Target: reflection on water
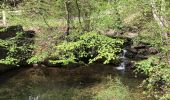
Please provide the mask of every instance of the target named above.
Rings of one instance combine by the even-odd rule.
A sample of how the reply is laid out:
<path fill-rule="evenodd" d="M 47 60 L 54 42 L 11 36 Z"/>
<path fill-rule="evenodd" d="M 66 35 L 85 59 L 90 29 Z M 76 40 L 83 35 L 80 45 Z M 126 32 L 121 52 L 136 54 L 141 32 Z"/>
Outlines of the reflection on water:
<path fill-rule="evenodd" d="M 95 94 L 94 93 L 95 89 L 97 91 L 102 87 L 101 84 L 105 77 L 110 76 L 113 78 L 115 77 L 119 77 L 122 83 L 123 84 L 128 87 L 131 96 L 132 96 L 133 100 L 146 100 L 142 94 L 141 91 L 142 91 L 138 86 L 141 82 L 142 78 L 135 78 L 133 73 L 129 70 L 127 69 L 123 75 L 116 70 L 113 70 L 113 66 L 109 65 L 94 64 L 96 65 L 78 67 L 74 68 L 69 68 L 71 67 L 65 68 L 28 68 L 22 69 L 2 75 L 0 76 L 1 80 L 0 85 L 0 100 L 93 100 L 91 96 Z M 9 77 L 4 77 L 7 76 Z"/>

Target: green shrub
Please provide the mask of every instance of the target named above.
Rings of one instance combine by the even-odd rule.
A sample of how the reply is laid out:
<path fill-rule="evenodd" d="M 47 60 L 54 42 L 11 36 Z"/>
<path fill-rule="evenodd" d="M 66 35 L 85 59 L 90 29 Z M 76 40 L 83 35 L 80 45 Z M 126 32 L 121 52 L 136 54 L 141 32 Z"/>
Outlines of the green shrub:
<path fill-rule="evenodd" d="M 152 97 L 159 98 L 161 97 L 163 92 L 165 93 L 168 92 L 169 85 L 170 81 L 170 70 L 168 66 L 165 62 L 160 59 L 160 57 L 155 56 L 151 56 L 153 57 L 150 57 L 146 60 L 141 61 L 136 63 L 136 67 L 137 67 L 136 71 L 138 72 L 142 72 L 144 74 L 148 76 L 149 77 L 144 80 L 142 85 L 148 90 L 143 93 L 148 93 L 148 95 Z"/>
<path fill-rule="evenodd" d="M 8 52 L 4 55 L 7 57 L 0 59 L 0 63 L 2 64 L 13 65 L 18 65 L 25 62 L 28 57 L 30 57 L 32 49 L 31 47 L 32 45 L 31 40 L 32 42 L 32 40 L 24 36 L 25 33 L 23 32 L 18 32 L 17 31 L 16 36 L 7 38 L 8 39 L 0 39 L 0 44 L 1 48 L 7 51 Z M 5 53 L 4 51 L 2 54 Z"/>
<path fill-rule="evenodd" d="M 56 46 L 56 52 L 52 55 L 55 57 L 56 55 L 57 59 L 56 60 L 52 60 L 49 62 L 56 63 L 62 63 L 64 64 L 73 63 L 81 60 L 81 58 L 90 58 L 89 61 L 89 63 L 93 63 L 95 61 L 99 60 L 104 59 L 104 64 L 108 63 L 112 60 L 114 60 L 118 57 L 117 54 L 121 52 L 121 46 L 123 46 L 124 40 L 122 39 L 115 38 L 115 39 L 99 34 L 98 34 L 95 32 L 88 32 L 90 33 L 86 33 L 81 36 L 80 35 L 80 39 L 74 42 L 74 41 L 69 42 L 65 41 L 62 43 Z"/>
<path fill-rule="evenodd" d="M 165 94 L 164 96 L 159 99 L 161 100 L 170 100 L 170 92 L 169 94 Z"/>

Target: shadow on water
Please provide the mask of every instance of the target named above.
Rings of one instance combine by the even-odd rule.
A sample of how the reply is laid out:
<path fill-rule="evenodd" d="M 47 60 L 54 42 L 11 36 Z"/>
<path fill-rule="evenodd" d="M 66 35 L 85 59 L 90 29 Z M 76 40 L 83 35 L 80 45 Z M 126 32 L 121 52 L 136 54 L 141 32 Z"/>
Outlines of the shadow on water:
<path fill-rule="evenodd" d="M 20 67 L 16 68 L 15 66 L 15 69 L 13 69 L 0 73 L 0 84 L 3 84 L 7 82 L 5 81 L 7 81 L 14 77 L 14 76 L 18 76 L 16 75 L 18 74 L 22 71 L 24 71 L 30 68 L 31 67 L 18 68 Z M 8 67 L 7 65 L 6 67 Z M 11 72 L 12 70 L 12 74 Z M 0 67 L 1 67 L 1 66 L 0 65 Z"/>
<path fill-rule="evenodd" d="M 137 88 L 140 83 L 141 83 L 142 79 L 143 78 L 136 78 L 134 77 L 134 73 L 130 70 L 126 69 L 123 73 L 120 71 L 114 70 L 113 66 L 109 65 L 95 64 L 88 66 L 82 66 L 75 68 L 59 68 L 49 67 L 45 68 L 41 67 L 37 68 L 30 68 L 20 69 L 16 71 L 12 72 L 9 73 L 9 77 L 8 78 L 8 73 L 5 74 L 0 76 L 1 80 L 0 85 L 0 99 L 7 100 L 11 99 L 14 100 L 94 100 L 92 98 L 94 90 L 97 91 L 102 87 L 103 79 L 104 81 L 105 77 L 110 76 L 114 79 L 115 77 L 119 77 L 121 81 L 124 85 L 128 87 L 131 93 L 134 97 L 139 96 L 143 98 L 143 96 L 141 93 L 141 89 Z M 139 99 L 139 97 L 138 98 L 133 100 L 145 100 L 147 99 Z"/>

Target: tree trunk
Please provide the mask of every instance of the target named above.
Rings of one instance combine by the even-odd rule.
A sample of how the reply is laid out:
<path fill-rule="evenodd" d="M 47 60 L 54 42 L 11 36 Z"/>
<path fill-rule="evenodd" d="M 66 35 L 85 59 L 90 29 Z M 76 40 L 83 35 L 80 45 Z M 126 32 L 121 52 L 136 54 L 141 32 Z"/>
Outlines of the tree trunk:
<path fill-rule="evenodd" d="M 108 0 L 108 4 L 111 4 L 112 0 Z"/>
<path fill-rule="evenodd" d="M 65 4 L 67 15 L 67 28 L 65 33 L 67 34 L 65 35 L 69 35 L 70 27 L 70 10 L 69 5 L 70 7 L 70 1 L 66 1 Z"/>
<path fill-rule="evenodd" d="M 78 2 L 78 0 L 76 0 L 76 5 L 78 12 L 78 18 L 81 29 L 82 28 L 81 17 L 81 12 Z"/>
<path fill-rule="evenodd" d="M 3 20 L 3 24 L 5 27 L 7 23 L 6 22 L 6 13 L 3 9 L 2 14 Z"/>
<path fill-rule="evenodd" d="M 89 32 L 90 30 L 90 17 L 88 12 L 85 12 L 84 25 L 85 23 L 84 27 L 84 31 L 85 31 Z"/>
<path fill-rule="evenodd" d="M 165 29 L 168 25 L 166 20 L 163 16 L 163 12 L 165 11 L 165 0 L 162 0 L 161 3 L 161 11 L 160 9 L 161 15 L 159 15 L 159 11 L 156 5 L 156 1 L 155 0 L 151 0 L 151 3 L 153 16 L 155 20 L 161 28 Z M 166 39 L 168 36 L 168 34 L 169 33 L 165 32 L 164 31 L 163 36 L 165 36 Z"/>
<path fill-rule="evenodd" d="M 164 14 L 166 11 L 166 1 L 165 0 L 161 0 L 161 10 L 162 14 L 161 12 L 161 18 L 160 18 L 163 23 L 164 23 L 165 27 L 168 27 L 168 23 L 165 17 L 164 18 Z"/>
<path fill-rule="evenodd" d="M 160 11 L 156 5 L 156 1 L 155 0 L 151 0 L 151 3 L 153 16 L 155 20 L 158 24 L 163 30 L 167 28 L 169 26 L 167 20 L 166 21 L 164 14 L 166 9 L 165 6 L 166 8 L 165 4 L 166 4 L 165 0 L 161 0 L 161 6 Z M 164 31 L 166 32 L 163 32 L 162 34 L 165 38 L 165 42 L 167 43 L 164 45 L 168 47 L 169 45 L 168 32 Z M 167 63 L 170 65 L 170 53 L 169 55 L 170 51 L 169 50 L 166 54 Z"/>

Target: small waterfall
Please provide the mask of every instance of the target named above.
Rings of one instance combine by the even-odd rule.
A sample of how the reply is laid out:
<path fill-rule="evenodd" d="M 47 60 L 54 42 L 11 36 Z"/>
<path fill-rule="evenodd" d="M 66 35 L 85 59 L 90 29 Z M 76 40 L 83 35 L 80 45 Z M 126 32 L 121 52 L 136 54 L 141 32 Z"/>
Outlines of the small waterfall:
<path fill-rule="evenodd" d="M 39 100 L 39 96 L 29 96 L 29 100 Z"/>
<path fill-rule="evenodd" d="M 126 56 L 127 50 L 125 49 L 123 49 L 122 56 L 121 54 L 120 58 L 122 61 L 118 67 L 115 68 L 118 70 L 125 70 L 126 64 L 126 59 L 125 54 Z"/>

